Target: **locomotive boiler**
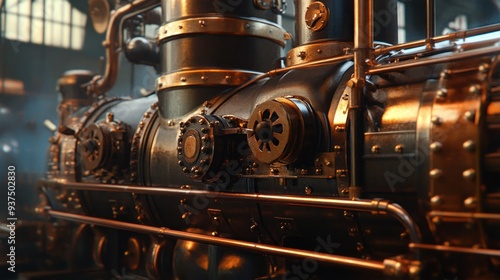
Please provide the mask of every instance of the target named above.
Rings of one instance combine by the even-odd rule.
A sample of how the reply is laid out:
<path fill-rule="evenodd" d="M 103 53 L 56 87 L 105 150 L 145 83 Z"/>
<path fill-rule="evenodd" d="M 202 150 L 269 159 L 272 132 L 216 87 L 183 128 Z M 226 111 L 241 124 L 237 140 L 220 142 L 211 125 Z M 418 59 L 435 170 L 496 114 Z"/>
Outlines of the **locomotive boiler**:
<path fill-rule="evenodd" d="M 296 22 L 294 39 L 278 23 L 286 1 L 246 0 L 187 1 L 161 0 L 136 0 L 120 7 L 111 16 L 106 35 L 106 68 L 102 77 L 83 70 L 68 71 L 57 83 L 61 95 L 59 129 L 51 139 L 48 174 L 39 184 L 42 200 L 39 211 L 50 223 L 45 230 L 53 237 L 45 242 L 54 267 L 58 265 L 76 274 L 104 271 L 119 279 L 129 277 L 156 279 L 290 279 L 473 278 L 492 279 L 500 276 L 500 77 L 498 24 L 435 37 L 431 0 L 429 4 L 427 39 L 396 45 L 397 23 L 396 1 L 370 0 L 295 0 Z M 154 94 L 136 99 L 105 97 L 115 82 L 119 70 L 117 50 L 121 48 L 131 60 L 156 65 L 159 71 Z M 155 43 L 137 36 L 123 43 L 122 23 L 161 5 L 162 14 Z M 281 59 L 281 52 L 286 40 L 293 40 L 293 48 Z"/>

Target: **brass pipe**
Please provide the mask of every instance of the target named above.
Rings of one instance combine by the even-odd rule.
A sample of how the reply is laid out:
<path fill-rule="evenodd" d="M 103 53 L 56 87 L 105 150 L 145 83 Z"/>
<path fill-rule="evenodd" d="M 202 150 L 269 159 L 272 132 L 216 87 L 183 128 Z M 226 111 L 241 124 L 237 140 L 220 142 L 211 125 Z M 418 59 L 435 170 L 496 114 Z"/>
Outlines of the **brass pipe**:
<path fill-rule="evenodd" d="M 500 257 L 500 250 L 488 249 L 475 248 L 471 248 L 452 246 L 438 245 L 430 244 L 410 243 L 409 246 L 410 249 L 416 249 L 431 250 L 444 252 L 461 253 L 470 254 L 483 255 L 495 257 Z"/>
<path fill-rule="evenodd" d="M 106 38 L 103 45 L 106 50 L 106 63 L 104 76 L 97 75 L 93 79 L 87 89 L 91 95 L 98 96 L 103 94 L 112 88 L 115 83 L 117 78 L 119 65 L 118 58 L 119 50 L 121 42 L 122 24 L 124 20 L 138 14 L 149 10 L 159 5 L 161 0 L 137 0 L 121 7 L 113 13 L 111 15 L 110 21 L 107 28 Z"/>
<path fill-rule="evenodd" d="M 500 214 L 488 213 L 460 212 L 438 211 L 432 211 L 428 213 L 428 216 L 433 217 L 445 217 L 456 218 L 471 219 L 475 219 L 496 220 L 500 220 Z"/>
<path fill-rule="evenodd" d="M 449 41 L 454 41 L 467 38 L 473 36 L 480 35 L 496 31 L 500 31 L 500 24 L 495 24 L 486 26 L 472 29 L 464 31 L 460 31 L 443 35 L 438 36 L 431 38 L 432 42 L 436 43 L 440 42 Z M 426 46 L 428 39 L 424 39 L 386 47 L 377 49 L 374 51 L 374 55 L 377 56 L 385 54 L 394 51 L 400 51 L 405 49 L 421 47 Z"/>
<path fill-rule="evenodd" d="M 221 246 L 243 249 L 266 254 L 270 254 L 284 257 L 303 258 L 309 258 L 328 263 L 372 270 L 387 271 L 385 262 L 361 259 L 310 251 L 257 243 L 235 240 L 231 239 L 188 232 L 168 229 L 163 227 L 156 227 L 119 221 L 74 214 L 58 211 L 48 210 L 48 214 L 54 218 L 62 219 L 80 223 L 92 224 L 99 226 L 148 234 L 154 235 L 161 238 L 167 237 Z M 405 264 L 401 263 L 402 267 Z"/>
<path fill-rule="evenodd" d="M 77 182 L 68 182 L 64 180 L 40 180 L 42 186 L 54 188 L 61 187 L 80 190 L 95 191 L 124 192 L 140 194 L 195 197 L 195 196 L 211 198 L 235 200 L 258 202 L 263 203 L 284 204 L 298 206 L 336 209 L 340 210 L 370 212 L 373 214 L 387 214 L 395 218 L 404 226 L 408 233 L 412 242 L 418 243 L 420 239 L 420 232 L 418 227 L 405 210 L 400 206 L 384 200 L 356 200 L 332 198 L 326 198 L 302 196 L 293 196 L 273 195 L 250 193 L 239 193 L 219 192 L 200 190 L 161 187 L 114 185 L 100 184 Z"/>
<path fill-rule="evenodd" d="M 423 58 L 416 60 L 410 60 L 392 64 L 382 65 L 378 65 L 373 67 L 366 72 L 370 75 L 375 75 L 395 71 L 399 71 L 404 69 L 408 69 L 414 67 L 424 66 L 443 63 L 458 61 L 468 58 L 477 57 L 495 54 L 500 52 L 500 46 L 492 46 L 476 50 L 466 51 L 459 53 L 453 53 L 449 55 L 435 58 L 433 57 Z"/>

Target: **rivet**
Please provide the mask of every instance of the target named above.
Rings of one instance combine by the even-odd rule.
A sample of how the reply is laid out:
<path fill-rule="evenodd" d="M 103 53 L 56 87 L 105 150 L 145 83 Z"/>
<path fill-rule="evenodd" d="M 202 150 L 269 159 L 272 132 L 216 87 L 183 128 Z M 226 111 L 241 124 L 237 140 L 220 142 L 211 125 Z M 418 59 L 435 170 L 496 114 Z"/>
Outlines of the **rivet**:
<path fill-rule="evenodd" d="M 432 217 L 432 222 L 437 225 L 440 224 L 441 224 L 442 220 L 438 217 L 434 217 L 433 219 Z"/>
<path fill-rule="evenodd" d="M 205 21 L 203 20 L 199 20 L 199 23 L 201 27 L 204 27 L 205 25 Z"/>
<path fill-rule="evenodd" d="M 317 51 L 318 54 L 321 54 L 322 52 L 321 48 L 320 50 L 319 48 Z"/>
<path fill-rule="evenodd" d="M 178 28 L 181 29 L 184 27 L 180 25 L 179 24 Z"/>
<path fill-rule="evenodd" d="M 182 160 L 178 160 L 177 164 L 178 162 L 178 165 L 183 166 L 184 166 L 184 164 Z"/>
<path fill-rule="evenodd" d="M 170 120 L 167 122 L 168 126 L 174 126 L 175 124 L 176 123 L 172 120 Z"/>
<path fill-rule="evenodd" d="M 439 142 L 434 142 L 430 144 L 430 148 L 432 152 L 436 152 L 441 151 L 442 147 L 442 144 Z"/>
<path fill-rule="evenodd" d="M 162 88 L 163 86 L 164 85 L 160 82 L 158 82 L 158 88 Z"/>
<path fill-rule="evenodd" d="M 473 94 L 477 94 L 481 92 L 480 91 L 481 87 L 478 85 L 471 85 L 469 88 L 469 93 Z"/>
<path fill-rule="evenodd" d="M 181 170 L 183 170 L 183 173 L 188 173 L 189 171 L 190 170 L 186 167 L 185 167 Z"/>
<path fill-rule="evenodd" d="M 165 27 L 163 31 L 165 35 L 166 34 L 168 33 L 168 29 Z"/>
<path fill-rule="evenodd" d="M 377 154 L 380 152 L 380 146 L 378 145 L 373 145 L 371 148 L 371 152 Z"/>
<path fill-rule="evenodd" d="M 334 147 L 334 151 L 339 152 L 343 149 L 342 148 L 340 145 L 335 145 Z"/>
<path fill-rule="evenodd" d="M 188 80 L 184 77 L 182 77 L 180 78 L 181 82 L 185 82 Z"/>
<path fill-rule="evenodd" d="M 440 117 L 436 116 L 432 116 L 431 118 L 431 122 L 435 125 L 439 125 L 442 124 L 442 119 Z"/>
<path fill-rule="evenodd" d="M 477 204 L 477 202 L 476 198 L 472 197 L 469 197 L 464 200 L 464 205 L 465 207 L 470 209 L 471 208 L 476 208 Z"/>
<path fill-rule="evenodd" d="M 198 122 L 200 125 L 204 124 L 205 120 L 203 119 L 199 119 Z"/>
<path fill-rule="evenodd" d="M 440 100 L 444 100 L 447 96 L 447 90 L 445 89 L 440 89 L 442 90 L 438 90 L 436 94 L 437 98 Z"/>
<path fill-rule="evenodd" d="M 245 24 L 245 29 L 249 29 L 250 28 L 250 24 L 246 23 L 248 24 Z"/>
<path fill-rule="evenodd" d="M 231 78 L 231 76 L 230 75 L 226 75 L 225 78 L 226 80 L 230 80 Z"/>
<path fill-rule="evenodd" d="M 471 140 L 470 140 L 463 142 L 463 148 L 468 151 L 471 152 L 473 152 L 475 149 L 475 142 Z"/>
<path fill-rule="evenodd" d="M 473 110 L 469 110 L 464 113 L 464 119 L 468 121 L 473 122 L 475 119 L 475 111 Z"/>
<path fill-rule="evenodd" d="M 204 81 L 208 80 L 208 77 L 204 76 L 201 76 L 201 80 Z"/>
<path fill-rule="evenodd" d="M 434 168 L 436 169 L 432 169 L 429 173 L 430 177 L 434 179 L 436 179 L 442 176 L 442 170 L 438 169 Z"/>
<path fill-rule="evenodd" d="M 475 179 L 475 174 L 476 174 L 475 170 L 471 168 L 472 169 L 468 169 L 464 171 L 463 171 L 462 175 L 464 179 L 473 180 Z"/>
<path fill-rule="evenodd" d="M 444 70 L 440 73 L 440 77 L 444 78 L 448 78 L 450 74 L 451 71 L 449 70 Z"/>
<path fill-rule="evenodd" d="M 335 129 L 336 132 L 340 133 L 345 131 L 345 128 L 340 126 L 336 126 Z"/>
<path fill-rule="evenodd" d="M 480 72 L 485 73 L 489 71 L 489 65 L 485 63 L 483 64 L 481 64 L 478 69 Z"/>
<path fill-rule="evenodd" d="M 306 169 L 301 169 L 300 174 L 303 175 L 307 175 L 308 174 L 308 170 Z"/>
<path fill-rule="evenodd" d="M 312 193 L 312 188 L 310 186 L 306 186 L 305 188 L 305 192 L 308 196 L 309 195 Z"/>
<path fill-rule="evenodd" d="M 215 237 L 219 235 L 217 231 L 213 231 L 212 233 L 212 237 L 213 236 Z"/>
<path fill-rule="evenodd" d="M 400 144 L 399 144 L 397 145 L 396 145 L 394 150 L 396 151 L 394 152 L 401 153 L 402 153 L 404 148 L 404 146 Z"/>
<path fill-rule="evenodd" d="M 442 198 L 440 196 L 436 195 L 437 196 L 433 196 L 430 200 L 431 204 L 435 206 L 438 205 L 440 205 L 442 202 Z"/>

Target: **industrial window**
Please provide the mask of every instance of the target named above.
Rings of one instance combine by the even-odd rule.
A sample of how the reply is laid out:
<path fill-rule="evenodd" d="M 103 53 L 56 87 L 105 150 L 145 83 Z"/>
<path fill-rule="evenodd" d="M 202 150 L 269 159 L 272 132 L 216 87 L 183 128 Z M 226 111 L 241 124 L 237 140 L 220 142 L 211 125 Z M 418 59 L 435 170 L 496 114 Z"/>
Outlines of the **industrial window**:
<path fill-rule="evenodd" d="M 78 50 L 82 49 L 84 40 L 87 15 L 72 7 L 68 0 L 6 0 L 2 8 L 2 37 L 10 40 Z"/>

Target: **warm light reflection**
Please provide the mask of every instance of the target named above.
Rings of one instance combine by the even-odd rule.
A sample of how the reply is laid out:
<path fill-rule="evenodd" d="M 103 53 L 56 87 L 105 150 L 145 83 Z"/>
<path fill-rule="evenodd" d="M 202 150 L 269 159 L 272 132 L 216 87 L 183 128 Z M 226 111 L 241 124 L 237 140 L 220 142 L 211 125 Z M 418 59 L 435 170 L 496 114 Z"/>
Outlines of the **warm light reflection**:
<path fill-rule="evenodd" d="M 219 266 L 219 271 L 224 270 L 228 270 L 239 269 L 242 265 L 243 261 L 241 258 L 241 257 L 234 255 L 225 255 L 221 260 Z"/>
<path fill-rule="evenodd" d="M 8 94 L 21 95 L 25 94 L 23 81 L 6 78 L 2 81 L 0 81 L 0 93 L 3 94 Z"/>
<path fill-rule="evenodd" d="M 196 264 L 201 268 L 204 270 L 208 270 L 209 262 L 208 255 L 204 254 L 203 254 L 196 259 Z"/>

